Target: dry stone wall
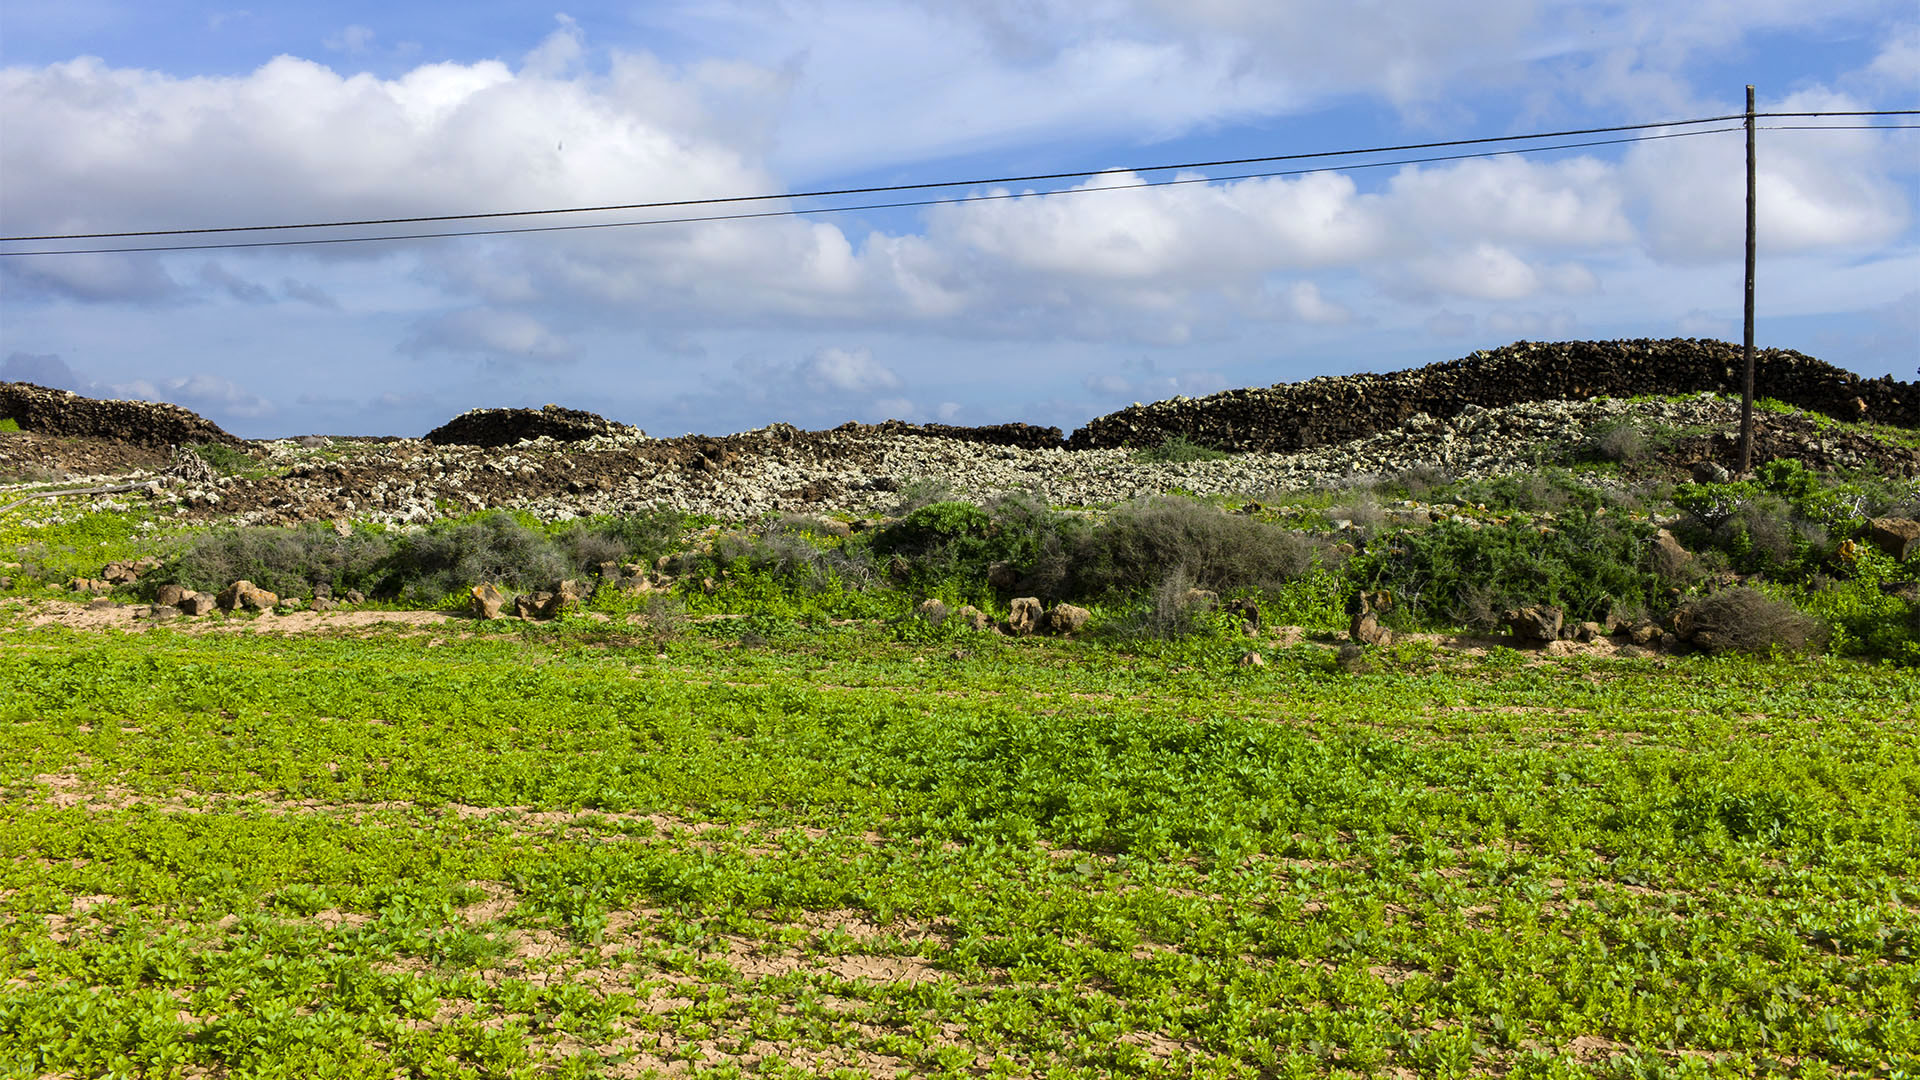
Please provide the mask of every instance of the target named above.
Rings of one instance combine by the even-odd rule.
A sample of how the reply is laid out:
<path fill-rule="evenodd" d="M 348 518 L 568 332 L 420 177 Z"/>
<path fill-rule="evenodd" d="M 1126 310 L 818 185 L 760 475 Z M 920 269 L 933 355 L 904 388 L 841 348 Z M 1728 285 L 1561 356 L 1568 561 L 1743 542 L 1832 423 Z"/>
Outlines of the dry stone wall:
<path fill-rule="evenodd" d="M 835 430 L 849 432 L 867 432 L 884 435 L 905 435 L 949 439 L 955 441 L 1032 450 L 1060 448 L 1064 440 L 1061 428 L 1016 422 L 995 425 L 961 426 L 934 423 L 912 424 L 897 420 L 889 420 L 876 425 L 845 424 Z"/>
<path fill-rule="evenodd" d="M 237 444 L 239 440 L 205 418 L 177 405 L 141 401 L 92 399 L 66 391 L 18 382 L 0 383 L 0 417 L 12 418 L 22 430 L 50 435 L 91 437 L 156 448 L 201 443 Z"/>
<path fill-rule="evenodd" d="M 1635 340 L 1517 344 L 1403 372 L 1316 378 L 1299 383 L 1233 390 L 1201 398 L 1180 398 L 1127 408 L 1092 420 L 1068 439 L 1069 449 L 1158 446 L 1174 435 L 1221 450 L 1284 452 L 1337 444 L 1389 431 L 1419 413 L 1444 420 L 1472 407 L 1495 408 L 1527 402 L 1710 392 L 1740 393 L 1743 359 L 1740 345 L 1702 339 Z M 1838 418 L 1920 427 L 1920 386 L 1884 378 L 1869 380 L 1792 350 L 1767 349 L 1756 355 L 1756 393 Z"/>
<path fill-rule="evenodd" d="M 522 441 L 546 437 L 562 443 L 579 442 L 599 436 L 632 436 L 645 434 L 636 429 L 589 412 L 549 404 L 540 409 L 514 408 L 486 408 L 470 410 L 427 433 L 424 438 L 429 444 L 498 447 L 516 445 Z"/>

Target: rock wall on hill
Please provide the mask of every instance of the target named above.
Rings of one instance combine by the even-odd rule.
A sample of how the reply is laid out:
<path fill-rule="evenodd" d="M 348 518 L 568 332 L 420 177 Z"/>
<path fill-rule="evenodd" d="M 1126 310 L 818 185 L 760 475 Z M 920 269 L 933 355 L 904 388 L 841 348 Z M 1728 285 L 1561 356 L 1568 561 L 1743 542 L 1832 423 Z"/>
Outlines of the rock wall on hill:
<path fill-rule="evenodd" d="M 1713 392 L 1739 394 L 1744 362 L 1740 345 L 1701 339 L 1637 340 L 1516 344 L 1402 372 L 1315 378 L 1299 383 L 1227 391 L 1201 398 L 1179 398 L 1131 407 L 1091 420 L 1068 439 L 1069 449 L 1157 446 L 1174 436 L 1221 450 L 1285 452 L 1336 444 L 1389 431 L 1419 413 L 1444 420 L 1471 406 L 1494 408 L 1526 402 Z M 1767 349 L 1756 353 L 1756 394 L 1838 418 L 1920 427 L 1920 385 L 1861 377 L 1792 350 Z"/>
<path fill-rule="evenodd" d="M 427 433 L 424 438 L 429 444 L 492 447 L 512 446 L 524 440 L 548 437 L 560 442 L 579 442 L 599 436 L 644 436 L 644 432 L 589 412 L 549 404 L 540 409 L 516 408 L 482 408 L 468 411 Z"/>
<path fill-rule="evenodd" d="M 0 417 L 14 419 L 21 430 L 48 435 L 93 437 L 153 448 L 200 443 L 238 444 L 239 440 L 214 423 L 185 408 L 173 404 L 128 400 L 102 400 L 22 382 L 0 383 Z"/>
<path fill-rule="evenodd" d="M 1063 433 L 1059 427 L 1041 426 L 1020 422 L 975 426 L 960 426 L 936 423 L 912 424 L 897 420 L 889 420 L 876 425 L 844 424 L 835 431 L 861 431 L 889 435 L 903 435 L 949 439 L 955 441 L 1032 450 L 1058 448 L 1063 444 Z"/>

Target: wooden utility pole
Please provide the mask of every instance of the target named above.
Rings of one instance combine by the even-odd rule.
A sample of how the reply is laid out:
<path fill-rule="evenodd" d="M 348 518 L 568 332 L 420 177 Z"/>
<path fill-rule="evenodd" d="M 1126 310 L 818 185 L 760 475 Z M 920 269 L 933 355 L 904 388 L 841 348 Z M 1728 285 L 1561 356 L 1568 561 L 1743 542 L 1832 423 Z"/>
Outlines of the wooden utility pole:
<path fill-rule="evenodd" d="M 1750 83 L 1746 88 L 1746 209 L 1744 334 L 1743 338 L 1744 376 L 1738 468 L 1740 474 L 1747 474 L 1752 467 L 1753 409 L 1755 366 L 1755 340 L 1756 204 L 1755 104 L 1754 88 Z"/>

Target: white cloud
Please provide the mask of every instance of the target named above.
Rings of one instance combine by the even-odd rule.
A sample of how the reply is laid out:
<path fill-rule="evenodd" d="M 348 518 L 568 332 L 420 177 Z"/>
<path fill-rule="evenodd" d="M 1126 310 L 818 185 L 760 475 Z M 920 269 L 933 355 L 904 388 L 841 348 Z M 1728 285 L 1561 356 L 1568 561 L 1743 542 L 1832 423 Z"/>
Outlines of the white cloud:
<path fill-rule="evenodd" d="M 1876 80 L 1892 87 L 1908 90 L 1920 88 L 1920 22 L 1899 26 L 1889 36 L 1882 50 L 1867 67 L 1867 74 Z"/>
<path fill-rule="evenodd" d="M 441 352 L 515 362 L 555 363 L 572 359 L 576 351 L 566 338 L 548 329 L 540 320 L 523 312 L 482 307 L 462 309 L 424 320 L 416 326 L 414 334 L 402 345 L 402 350 L 418 355 Z"/>
<path fill-rule="evenodd" d="M 893 371 L 874 361 L 870 350 L 829 347 L 818 351 L 808 358 L 802 367 L 806 381 L 816 389 L 853 393 L 895 389 L 903 384 Z"/>
<path fill-rule="evenodd" d="M 339 34 L 324 39 L 323 43 L 327 49 L 355 54 L 366 53 L 377 35 L 371 28 L 357 24 L 347 25 Z"/>
<path fill-rule="evenodd" d="M 1910 202 L 1888 173 L 1894 160 L 1882 134 L 1854 130 L 1818 131 L 1757 131 L 1757 196 L 1758 240 L 1761 252 L 1777 254 L 1825 249 L 1843 250 L 1893 241 L 1911 222 Z M 1682 263 L 1736 259 L 1745 246 L 1745 163 L 1742 136 L 1729 134 L 1638 145 L 1629 153 L 1623 172 L 1633 198 L 1644 207 L 1646 248 L 1658 258 Z M 1866 107 L 1855 99 L 1824 90 L 1810 90 L 1759 106 L 1766 111 L 1854 110 Z"/>

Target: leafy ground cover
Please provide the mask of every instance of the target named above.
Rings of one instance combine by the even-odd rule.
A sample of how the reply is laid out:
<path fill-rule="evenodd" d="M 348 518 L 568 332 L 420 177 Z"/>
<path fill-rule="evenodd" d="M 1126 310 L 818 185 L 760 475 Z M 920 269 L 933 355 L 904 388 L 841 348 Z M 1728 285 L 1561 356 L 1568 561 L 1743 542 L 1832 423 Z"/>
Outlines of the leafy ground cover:
<path fill-rule="evenodd" d="M 1317 644 L 1270 651 L 1266 667 L 1240 668 L 1231 641 L 1028 641 L 877 625 L 722 619 L 659 638 L 580 618 L 549 627 L 349 636 L 89 635 L 28 627 L 0 624 L 0 1067 L 9 1076 L 1217 1076 L 1912 1076 L 1920 1066 L 1920 751 L 1913 732 L 1920 685 L 1909 670 L 1827 658 L 1594 661 L 1402 648 L 1349 675 Z"/>

